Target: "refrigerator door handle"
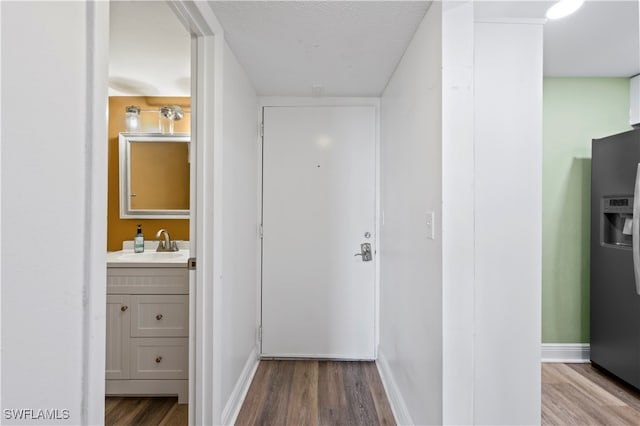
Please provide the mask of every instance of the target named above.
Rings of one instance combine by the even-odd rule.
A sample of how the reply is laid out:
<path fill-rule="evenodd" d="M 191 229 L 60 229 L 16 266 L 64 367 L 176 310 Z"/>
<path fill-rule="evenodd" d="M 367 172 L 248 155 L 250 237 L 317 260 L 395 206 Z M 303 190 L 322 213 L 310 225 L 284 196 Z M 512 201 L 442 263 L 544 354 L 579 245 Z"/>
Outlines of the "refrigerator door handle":
<path fill-rule="evenodd" d="M 633 261 L 636 289 L 636 293 L 640 296 L 640 162 L 637 167 L 634 193 L 632 227 L 632 243 Z"/>

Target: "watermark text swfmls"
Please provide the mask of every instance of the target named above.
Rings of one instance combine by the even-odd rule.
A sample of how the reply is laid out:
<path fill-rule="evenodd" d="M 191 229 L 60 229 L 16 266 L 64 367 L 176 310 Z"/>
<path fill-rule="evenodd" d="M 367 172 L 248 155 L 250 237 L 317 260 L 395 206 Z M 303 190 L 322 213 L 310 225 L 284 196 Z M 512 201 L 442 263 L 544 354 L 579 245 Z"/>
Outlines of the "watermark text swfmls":
<path fill-rule="evenodd" d="M 9 409 L 8 408 L 3 410 L 3 415 L 5 420 L 68 420 L 70 417 L 70 409 L 33 409 L 29 408 Z"/>

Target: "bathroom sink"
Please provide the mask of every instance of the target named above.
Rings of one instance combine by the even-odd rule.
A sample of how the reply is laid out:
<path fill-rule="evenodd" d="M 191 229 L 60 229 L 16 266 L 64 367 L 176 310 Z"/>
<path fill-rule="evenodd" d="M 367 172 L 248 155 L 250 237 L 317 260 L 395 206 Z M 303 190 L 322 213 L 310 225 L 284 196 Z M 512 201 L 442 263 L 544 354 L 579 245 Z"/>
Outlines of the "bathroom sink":
<path fill-rule="evenodd" d="M 144 264 L 150 266 L 157 266 L 166 265 L 177 266 L 182 263 L 186 266 L 189 256 L 189 250 L 180 250 L 176 252 L 165 252 L 147 251 L 140 253 L 136 253 L 131 250 L 120 250 L 122 251 L 111 252 L 107 254 L 107 262 L 108 266 L 135 266 L 132 264 Z"/>

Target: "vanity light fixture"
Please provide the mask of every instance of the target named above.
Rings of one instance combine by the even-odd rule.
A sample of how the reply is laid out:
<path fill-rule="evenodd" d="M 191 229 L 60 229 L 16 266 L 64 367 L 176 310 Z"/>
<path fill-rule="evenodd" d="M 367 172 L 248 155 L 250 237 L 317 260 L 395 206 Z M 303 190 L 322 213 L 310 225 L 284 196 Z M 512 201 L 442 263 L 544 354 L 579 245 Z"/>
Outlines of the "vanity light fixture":
<path fill-rule="evenodd" d="M 140 121 L 140 107 L 133 105 L 126 107 L 125 120 L 125 124 L 127 132 L 132 132 L 136 131 L 139 127 Z"/>
<path fill-rule="evenodd" d="M 177 105 L 172 105 L 164 106 L 159 109 L 141 110 L 141 108 L 135 105 L 126 106 L 125 113 L 125 126 L 127 132 L 136 132 L 141 131 L 141 120 L 140 116 L 141 112 L 154 112 L 158 114 L 159 118 L 159 132 L 166 134 L 174 134 L 174 122 L 181 120 L 184 116 L 184 112 L 183 108 Z"/>
<path fill-rule="evenodd" d="M 546 18 L 553 20 L 563 18 L 573 13 L 579 9 L 583 4 L 585 0 L 560 0 L 549 8 L 546 13 Z"/>
<path fill-rule="evenodd" d="M 183 109 L 180 106 L 176 105 L 172 105 L 168 106 L 163 106 L 160 110 L 161 114 L 165 117 L 173 120 L 178 121 L 182 119 L 184 115 Z"/>
<path fill-rule="evenodd" d="M 171 105 L 169 106 L 163 106 L 160 110 L 161 117 L 160 122 L 160 129 L 161 133 L 168 134 L 174 134 L 174 122 L 182 119 L 184 115 L 183 109 L 176 105 Z"/>

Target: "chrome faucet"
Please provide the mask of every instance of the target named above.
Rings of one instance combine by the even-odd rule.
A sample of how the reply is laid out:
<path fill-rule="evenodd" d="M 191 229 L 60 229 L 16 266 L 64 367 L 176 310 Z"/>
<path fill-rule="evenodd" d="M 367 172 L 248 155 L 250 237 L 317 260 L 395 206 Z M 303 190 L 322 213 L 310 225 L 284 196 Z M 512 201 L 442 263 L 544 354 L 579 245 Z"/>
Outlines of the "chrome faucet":
<path fill-rule="evenodd" d="M 157 248 L 156 252 L 173 252 L 179 250 L 175 241 L 171 241 L 169 233 L 166 229 L 161 229 L 156 233 L 156 238 L 160 238 L 164 233 L 164 239 L 160 241 Z"/>

